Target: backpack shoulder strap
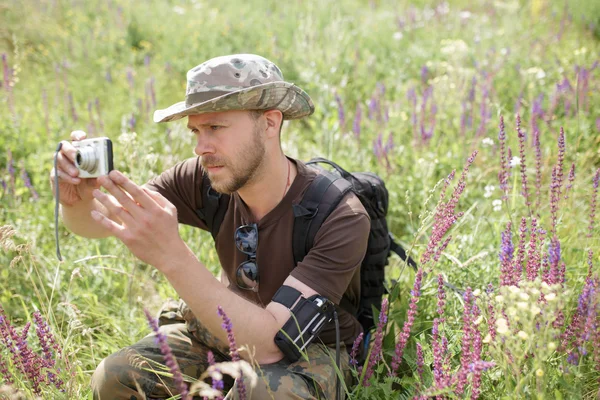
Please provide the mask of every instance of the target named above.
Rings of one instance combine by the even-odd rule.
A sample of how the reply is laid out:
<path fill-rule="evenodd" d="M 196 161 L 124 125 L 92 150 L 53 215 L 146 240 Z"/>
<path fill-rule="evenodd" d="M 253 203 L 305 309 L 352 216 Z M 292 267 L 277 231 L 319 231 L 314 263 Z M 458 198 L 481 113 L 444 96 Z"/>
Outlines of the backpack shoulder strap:
<path fill-rule="evenodd" d="M 230 197 L 229 195 L 224 195 L 215 191 L 211 186 L 207 177 L 203 175 L 201 189 L 202 203 L 202 208 L 196 209 L 196 213 L 206 224 L 214 240 L 218 233 L 226 212 L 228 208 Z"/>
<path fill-rule="evenodd" d="M 295 264 L 299 263 L 306 255 L 313 246 L 316 235 L 319 229 L 325 220 L 337 206 L 345 195 L 352 189 L 351 184 L 346 180 L 328 171 L 323 170 L 317 176 L 307 189 L 300 203 L 293 205 L 294 218 L 293 235 L 292 244 Z"/>

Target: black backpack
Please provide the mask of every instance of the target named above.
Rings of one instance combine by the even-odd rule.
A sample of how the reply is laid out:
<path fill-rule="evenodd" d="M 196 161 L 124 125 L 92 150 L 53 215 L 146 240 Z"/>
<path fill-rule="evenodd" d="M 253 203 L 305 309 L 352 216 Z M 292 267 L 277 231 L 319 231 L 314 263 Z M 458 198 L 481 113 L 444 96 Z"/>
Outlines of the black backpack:
<path fill-rule="evenodd" d="M 315 166 L 320 172 L 306 191 L 300 203 L 294 205 L 293 250 L 295 264 L 301 261 L 313 246 L 316 235 L 322 224 L 349 191 L 354 191 L 371 218 L 371 226 L 366 253 L 361 265 L 361 293 L 358 307 L 354 306 L 343 296 L 340 306 L 357 317 L 366 335 L 374 325 L 373 308 L 380 310 L 383 295 L 387 292 L 384 285 L 385 277 L 385 267 L 388 263 L 388 257 L 392 251 L 413 268 L 418 268 L 416 263 L 393 238 L 388 229 L 386 218 L 389 196 L 383 180 L 374 173 L 366 172 L 349 173 L 334 162 L 323 158 L 314 158 L 305 164 Z M 229 202 L 229 196 L 218 194 L 208 185 L 202 188 L 203 208 L 195 211 L 205 221 L 213 237 L 217 235 Z M 331 172 L 321 167 L 319 163 L 328 164 L 335 169 Z"/>

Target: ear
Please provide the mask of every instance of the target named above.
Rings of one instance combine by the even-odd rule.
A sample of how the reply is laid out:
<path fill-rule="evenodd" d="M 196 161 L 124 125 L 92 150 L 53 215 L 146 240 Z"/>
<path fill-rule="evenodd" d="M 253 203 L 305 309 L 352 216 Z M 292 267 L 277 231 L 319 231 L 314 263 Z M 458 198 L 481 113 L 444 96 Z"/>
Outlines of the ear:
<path fill-rule="evenodd" d="M 266 123 L 267 124 L 266 129 L 266 134 L 268 138 L 274 137 L 278 137 L 279 135 L 281 125 L 283 121 L 283 115 L 281 111 L 276 109 L 268 110 L 263 113 L 265 117 Z"/>

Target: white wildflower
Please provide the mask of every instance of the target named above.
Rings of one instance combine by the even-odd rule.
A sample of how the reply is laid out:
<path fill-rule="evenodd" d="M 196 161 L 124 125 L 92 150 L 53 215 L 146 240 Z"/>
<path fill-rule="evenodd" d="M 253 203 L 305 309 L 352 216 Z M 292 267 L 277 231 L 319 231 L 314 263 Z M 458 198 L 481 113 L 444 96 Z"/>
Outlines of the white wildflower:
<path fill-rule="evenodd" d="M 485 137 L 482 141 L 482 145 L 485 146 L 493 146 L 494 144 L 494 143 L 493 139 Z"/>

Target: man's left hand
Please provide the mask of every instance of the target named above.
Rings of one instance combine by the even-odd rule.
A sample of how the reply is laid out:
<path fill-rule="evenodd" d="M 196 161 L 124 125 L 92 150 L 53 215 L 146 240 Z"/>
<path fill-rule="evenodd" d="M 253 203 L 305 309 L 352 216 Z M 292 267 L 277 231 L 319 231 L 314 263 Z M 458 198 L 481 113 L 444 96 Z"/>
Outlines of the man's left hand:
<path fill-rule="evenodd" d="M 98 181 L 112 196 L 106 194 L 97 189 L 93 193 L 94 197 L 106 207 L 112 216 L 120 221 L 111 220 L 99 212 L 93 211 L 91 216 L 100 223 L 127 246 L 132 253 L 140 260 L 162 270 L 179 254 L 186 251 L 187 247 L 179 235 L 177 213 L 176 207 L 160 194 L 139 186 L 118 171 L 114 170 L 107 175 L 99 177 Z"/>

